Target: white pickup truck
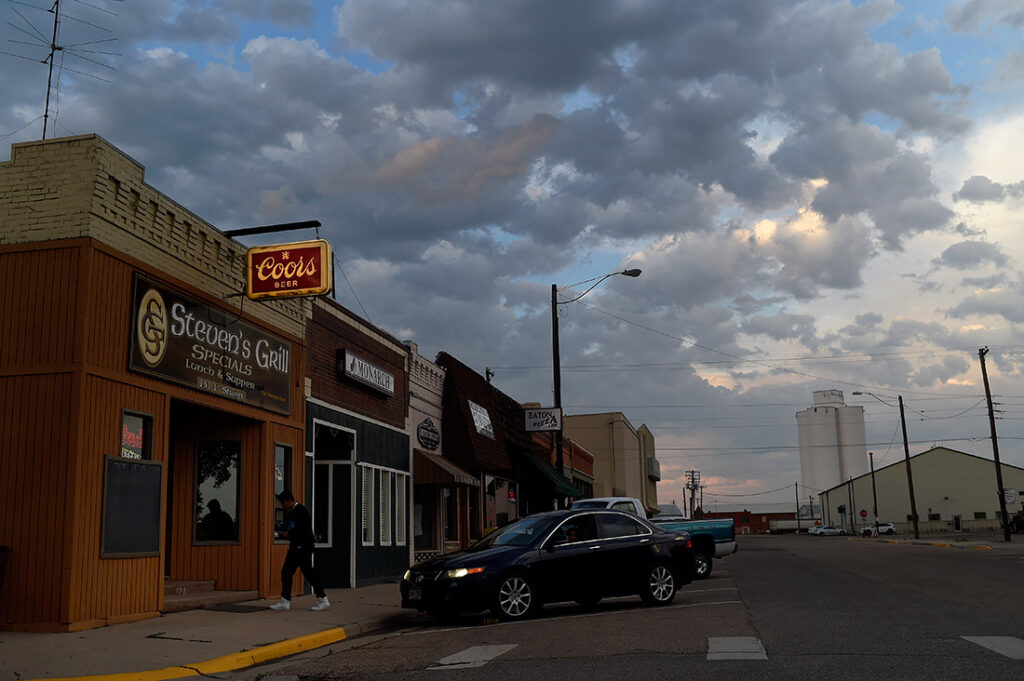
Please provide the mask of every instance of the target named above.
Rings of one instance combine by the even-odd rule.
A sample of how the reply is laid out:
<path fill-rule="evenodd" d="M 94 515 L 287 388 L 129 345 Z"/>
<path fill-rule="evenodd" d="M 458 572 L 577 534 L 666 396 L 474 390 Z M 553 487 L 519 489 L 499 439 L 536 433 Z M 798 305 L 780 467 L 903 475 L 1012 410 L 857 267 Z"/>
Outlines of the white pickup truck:
<path fill-rule="evenodd" d="M 649 520 L 668 530 L 688 532 L 693 542 L 696 565 L 696 579 L 703 579 L 710 576 L 713 566 L 713 559 L 721 558 L 736 552 L 738 547 L 735 541 L 734 524 L 732 518 L 722 519 L 688 520 L 679 516 L 671 516 L 659 515 Z M 572 503 L 572 509 L 609 509 L 623 511 L 634 514 L 642 518 L 648 518 L 644 508 L 639 499 L 628 497 L 605 497 L 579 500 Z"/>

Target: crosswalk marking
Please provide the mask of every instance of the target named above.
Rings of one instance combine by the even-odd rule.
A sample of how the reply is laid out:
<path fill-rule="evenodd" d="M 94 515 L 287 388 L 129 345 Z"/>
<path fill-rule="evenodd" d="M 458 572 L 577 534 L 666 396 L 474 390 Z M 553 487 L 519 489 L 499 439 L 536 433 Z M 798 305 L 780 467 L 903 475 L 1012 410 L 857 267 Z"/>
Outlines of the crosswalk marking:
<path fill-rule="evenodd" d="M 435 666 L 428 667 L 429 670 L 452 669 L 461 669 L 481 667 L 493 659 L 517 647 L 514 643 L 509 645 L 495 645 L 475 646 L 441 659 Z"/>
<path fill-rule="evenodd" d="M 1010 636 L 962 636 L 963 639 L 989 649 L 1011 659 L 1024 660 L 1024 640 Z"/>
<path fill-rule="evenodd" d="M 754 637 L 708 637 L 708 647 L 707 660 L 711 661 L 730 660 L 767 660 L 766 652 L 760 640 Z"/>

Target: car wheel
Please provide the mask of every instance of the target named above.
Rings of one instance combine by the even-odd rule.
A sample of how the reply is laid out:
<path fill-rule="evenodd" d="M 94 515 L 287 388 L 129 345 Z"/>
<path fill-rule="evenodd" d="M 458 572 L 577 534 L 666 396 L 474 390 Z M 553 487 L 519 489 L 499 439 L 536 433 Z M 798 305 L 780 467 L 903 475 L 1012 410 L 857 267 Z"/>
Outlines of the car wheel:
<path fill-rule="evenodd" d="M 709 577 L 712 571 L 713 562 L 712 557 L 707 554 L 705 549 L 695 549 L 694 553 L 695 571 L 694 577 L 697 579 L 705 579 Z"/>
<path fill-rule="evenodd" d="M 526 576 L 519 574 L 511 574 L 500 578 L 495 592 L 492 610 L 497 617 L 504 620 L 514 620 L 525 619 L 539 608 L 539 600 L 535 589 L 532 583 Z"/>
<path fill-rule="evenodd" d="M 896 532 L 892 529 L 888 529 L 886 532 L 887 535 L 892 535 Z"/>
<path fill-rule="evenodd" d="M 842 536 L 845 536 L 847 534 L 845 530 L 840 530 L 839 534 Z"/>
<path fill-rule="evenodd" d="M 674 576 L 669 566 L 664 563 L 657 563 L 647 571 L 645 581 L 640 596 L 644 602 L 653 605 L 666 605 L 672 602 L 676 592 Z"/>

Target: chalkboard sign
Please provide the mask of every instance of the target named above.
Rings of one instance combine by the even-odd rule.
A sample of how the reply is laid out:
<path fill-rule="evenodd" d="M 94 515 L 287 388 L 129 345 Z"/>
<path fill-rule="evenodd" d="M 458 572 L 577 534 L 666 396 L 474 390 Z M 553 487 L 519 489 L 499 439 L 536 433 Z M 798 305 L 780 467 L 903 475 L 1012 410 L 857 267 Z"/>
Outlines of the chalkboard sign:
<path fill-rule="evenodd" d="M 162 491 L 162 462 L 128 460 L 116 457 L 106 457 L 101 557 L 154 556 L 160 554 L 160 522 Z"/>

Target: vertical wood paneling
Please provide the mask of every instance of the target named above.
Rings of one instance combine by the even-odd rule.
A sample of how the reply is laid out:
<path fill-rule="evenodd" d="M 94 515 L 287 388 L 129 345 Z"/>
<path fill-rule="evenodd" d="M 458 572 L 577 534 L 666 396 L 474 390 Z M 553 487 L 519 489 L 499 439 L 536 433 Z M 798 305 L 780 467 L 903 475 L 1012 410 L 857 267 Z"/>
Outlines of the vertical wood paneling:
<path fill-rule="evenodd" d="M 5 283 L 0 289 L 0 325 L 3 341 L 0 345 L 0 369 L 11 371 L 43 366 L 65 365 L 71 362 L 69 339 L 73 325 L 74 312 L 78 303 L 75 288 L 68 285 L 77 275 L 80 248 L 68 247 L 45 250 L 15 250 L 0 252 L 0 280 Z"/>
<path fill-rule="evenodd" d="M 61 515 L 67 494 L 62 470 L 66 468 L 70 447 L 67 437 L 68 397 L 70 390 L 70 374 L 47 374 L 39 376 L 0 377 L 0 419 L 9 447 L 0 451 L 0 495 L 8 512 L 0 514 L 0 544 L 10 547 L 7 571 L 0 589 L 0 624 L 57 622 L 61 589 L 62 539 L 64 529 L 53 520 Z M 21 513 L 13 513 L 14 509 L 26 509 Z"/>
<path fill-rule="evenodd" d="M 73 563 L 77 577 L 71 593 L 70 615 L 71 621 L 107 619 L 143 612 L 153 612 L 159 608 L 158 598 L 163 576 L 160 557 L 100 559 L 101 547 L 105 456 L 119 454 L 121 413 L 125 408 L 153 415 L 153 460 L 166 461 L 164 445 L 168 425 L 163 419 L 165 395 L 96 376 L 88 376 L 85 383 L 83 406 L 83 422 L 93 425 L 80 434 L 82 459 L 78 480 L 80 507 L 76 515 L 76 539 Z"/>

